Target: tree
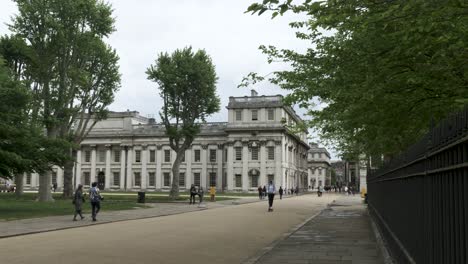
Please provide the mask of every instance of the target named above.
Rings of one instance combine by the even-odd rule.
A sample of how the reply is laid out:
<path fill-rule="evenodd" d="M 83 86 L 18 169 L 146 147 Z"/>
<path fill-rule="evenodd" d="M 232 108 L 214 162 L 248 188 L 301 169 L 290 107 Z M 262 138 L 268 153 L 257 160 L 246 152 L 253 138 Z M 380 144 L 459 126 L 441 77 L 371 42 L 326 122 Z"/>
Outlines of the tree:
<path fill-rule="evenodd" d="M 12 39 L 21 38 L 27 44 L 29 52 L 22 71 L 14 71 L 19 75 L 18 79 L 23 80 L 31 89 L 33 96 L 30 113 L 33 118 L 38 120 L 46 130 L 45 134 L 49 139 L 62 138 L 74 143 L 75 148 L 98 120 L 105 117 L 106 108 L 113 100 L 113 94 L 118 88 L 120 81 L 117 64 L 118 58 L 114 51 L 103 43 L 102 39 L 114 31 L 111 5 L 101 1 L 93 0 L 60 0 L 38 1 L 16 0 L 20 13 L 14 17 L 10 28 L 14 35 Z M 51 172 L 49 171 L 40 177 L 39 201 L 45 201 L 53 200 L 50 192 Z M 71 168 L 74 163 L 68 162 L 65 166 L 64 188 L 66 197 L 72 194 L 71 176 Z"/>
<path fill-rule="evenodd" d="M 431 119 L 438 120 L 468 101 L 468 67 L 466 63 L 468 56 L 468 25 L 467 4 L 461 1 L 427 1 L 423 0 L 407 1 L 375 1 L 361 0 L 317 1 L 307 0 L 295 5 L 290 1 L 267 0 L 260 3 L 252 4 L 246 12 L 261 14 L 270 10 L 273 17 L 289 12 L 302 13 L 307 15 L 308 20 L 290 24 L 298 30 L 297 37 L 313 44 L 304 54 L 292 50 L 261 46 L 261 50 L 269 56 L 268 61 L 284 61 L 293 66 L 291 70 L 275 72 L 269 80 L 292 92 L 286 99 L 291 103 L 297 103 L 308 110 L 312 120 L 309 125 L 318 129 L 323 139 L 335 143 L 342 153 L 364 153 L 377 156 L 382 154 L 391 156 L 405 149 L 425 133 Z M 243 85 L 264 79 L 257 74 L 250 74 Z M 326 106 L 317 111 L 314 105 L 317 100 Z"/>
<path fill-rule="evenodd" d="M 64 162 L 67 156 L 64 151 L 68 146 L 63 140 L 49 140 L 42 135 L 40 129 L 32 129 L 28 113 L 29 105 L 31 97 L 30 92 L 22 83 L 12 78 L 9 69 L 5 67 L 2 59 L 0 56 L 0 177 L 5 178 L 15 178 L 17 186 L 16 192 L 18 196 L 22 194 L 22 185 L 23 173 L 27 172 L 29 173 L 33 172 L 42 173 L 50 168 L 54 164 L 60 164 Z"/>
<path fill-rule="evenodd" d="M 193 53 L 191 46 L 182 50 L 177 50 L 170 55 L 167 53 L 160 53 L 153 66 L 152 64 L 147 70 L 148 79 L 154 81 L 158 86 L 163 103 L 160 116 L 165 127 L 167 136 L 169 137 L 170 146 L 176 153 L 176 158 L 172 167 L 172 184 L 169 196 L 173 199 L 179 198 L 179 167 L 186 150 L 190 147 L 195 137 L 200 131 L 200 121 L 205 122 L 206 117 L 220 110 L 220 100 L 216 93 L 216 86 L 217 78 L 214 66 L 211 59 L 203 49 Z"/>

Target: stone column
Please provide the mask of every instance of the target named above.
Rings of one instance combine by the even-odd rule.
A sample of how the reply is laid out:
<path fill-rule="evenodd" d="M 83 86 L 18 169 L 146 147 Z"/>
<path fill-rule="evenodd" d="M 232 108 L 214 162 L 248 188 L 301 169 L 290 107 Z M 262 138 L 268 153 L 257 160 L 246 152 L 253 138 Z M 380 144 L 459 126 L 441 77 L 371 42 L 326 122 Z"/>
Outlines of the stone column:
<path fill-rule="evenodd" d="M 207 171 L 207 153 L 208 145 L 202 145 L 201 156 L 202 169 L 201 172 L 201 185 L 204 189 L 206 192 L 208 184 L 207 183 L 208 176 Z"/>
<path fill-rule="evenodd" d="M 233 157 L 234 153 L 233 142 L 228 142 L 227 145 L 227 164 L 226 162 L 227 176 L 226 178 L 227 182 L 227 187 L 228 191 L 232 191 L 234 188 L 234 182 L 233 163 Z"/>
<path fill-rule="evenodd" d="M 243 166 L 242 167 L 242 190 L 244 191 L 248 191 L 249 188 L 248 183 L 249 183 L 248 178 L 248 162 L 249 158 L 248 153 L 248 143 L 247 141 L 243 141 L 242 158 L 242 162 Z"/>
<path fill-rule="evenodd" d="M 189 190 L 191 186 L 192 182 L 192 172 L 191 168 L 192 162 L 192 151 L 193 151 L 191 147 L 190 147 L 186 150 L 185 154 L 186 168 L 186 189 Z"/>
<path fill-rule="evenodd" d="M 120 164 L 120 187 L 119 185 L 120 190 L 124 190 L 125 188 L 125 177 L 126 169 L 125 171 L 126 165 L 126 156 L 125 145 L 120 145 L 121 149 L 121 153 L 120 158 L 121 159 Z"/>
<path fill-rule="evenodd" d="M 218 191 L 222 191 L 222 184 L 223 174 L 222 176 L 223 169 L 222 171 L 223 165 L 223 144 L 218 144 L 217 155 L 217 178 L 216 182 L 217 184 L 216 188 Z"/>
<path fill-rule="evenodd" d="M 148 152 L 147 145 L 142 145 L 141 158 L 142 165 L 141 178 L 141 184 L 140 189 L 144 191 L 147 187 L 147 180 L 148 176 L 147 169 L 147 161 L 148 157 L 147 152 Z"/>
<path fill-rule="evenodd" d="M 63 190 L 63 186 L 64 170 L 62 168 L 58 167 L 57 170 L 57 190 Z M 23 181 L 23 186 L 25 182 L 26 181 Z"/>
<path fill-rule="evenodd" d="M 91 165 L 90 180 L 91 184 L 93 182 L 97 182 L 96 173 L 96 145 L 91 145 L 92 150 L 91 153 Z"/>
<path fill-rule="evenodd" d="M 127 155 L 127 176 L 126 187 L 127 191 L 128 191 L 132 190 L 133 186 L 133 172 L 132 168 L 133 162 L 133 146 L 128 146 Z"/>
<path fill-rule="evenodd" d="M 75 180 L 75 187 L 76 189 L 78 185 L 81 184 L 81 176 L 82 174 L 81 169 L 82 153 L 81 149 L 78 149 L 77 152 L 76 161 L 75 165 L 76 167 L 74 171 L 75 175 L 74 174 Z"/>
<path fill-rule="evenodd" d="M 282 145 L 281 141 L 275 141 L 275 160 L 274 158 L 275 166 L 275 186 L 283 186 L 283 190 L 286 186 L 284 185 L 286 184 L 285 179 L 286 181 L 285 176 L 282 172 L 281 165 L 282 164 L 281 159 L 282 155 L 281 151 Z M 280 188 L 278 187 L 277 187 L 278 189 Z"/>
<path fill-rule="evenodd" d="M 259 152 L 260 158 L 260 177 L 259 182 L 260 186 L 262 186 L 267 185 L 267 181 L 266 168 L 266 155 L 267 157 L 266 149 L 265 144 L 266 146 L 266 141 L 260 141 L 260 154 Z"/>
<path fill-rule="evenodd" d="M 162 172 L 161 165 L 163 161 L 162 158 L 162 145 L 157 145 L 156 156 L 156 190 L 158 190 L 162 189 Z"/>
<path fill-rule="evenodd" d="M 111 186 L 111 177 L 112 179 L 113 175 L 111 175 L 111 146 L 112 145 L 108 144 L 104 146 L 106 147 L 105 171 L 105 189 L 109 190 Z"/>

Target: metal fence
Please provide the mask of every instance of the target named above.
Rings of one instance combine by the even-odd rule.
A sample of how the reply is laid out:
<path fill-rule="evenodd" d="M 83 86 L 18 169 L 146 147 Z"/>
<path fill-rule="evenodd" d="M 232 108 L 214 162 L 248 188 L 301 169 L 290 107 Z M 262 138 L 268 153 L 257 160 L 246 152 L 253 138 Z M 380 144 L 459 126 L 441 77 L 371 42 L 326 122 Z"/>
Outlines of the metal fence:
<path fill-rule="evenodd" d="M 381 169 L 371 172 L 368 178 L 368 195 L 369 211 L 374 217 L 390 249 L 392 255 L 398 263 L 420 263 L 429 264 L 468 263 L 468 106 L 464 110 L 450 116 L 432 128 L 421 140 Z"/>

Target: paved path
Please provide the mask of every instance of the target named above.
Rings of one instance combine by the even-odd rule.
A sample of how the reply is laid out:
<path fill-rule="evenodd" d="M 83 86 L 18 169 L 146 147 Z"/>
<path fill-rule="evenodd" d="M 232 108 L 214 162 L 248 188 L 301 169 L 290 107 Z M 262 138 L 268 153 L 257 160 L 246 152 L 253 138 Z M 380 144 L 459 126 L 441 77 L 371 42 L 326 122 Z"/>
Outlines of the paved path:
<path fill-rule="evenodd" d="M 271 248 L 262 256 L 254 257 L 244 263 L 271 264 L 283 263 L 306 264 L 310 263 L 317 264 L 383 264 L 383 258 L 376 242 L 375 236 L 372 230 L 370 220 L 365 205 L 363 205 L 360 198 L 356 196 L 349 197 L 341 197 L 334 203 L 285 239 L 281 241 Z"/>
<path fill-rule="evenodd" d="M 224 206 L 217 208 L 161 217 L 111 223 L 15 237 L 0 239 L 0 254 L 2 263 L 68 263 L 87 263 L 91 261 L 100 263 L 191 263 L 240 263 L 268 245 L 281 238 L 283 234 L 289 231 L 323 209 L 337 197 L 330 194 L 319 198 L 313 195 L 307 195 L 280 200 L 276 199 L 274 204 L 275 212 L 267 213 L 267 201 L 233 206 Z"/>
<path fill-rule="evenodd" d="M 168 203 L 158 203 L 146 204 L 152 208 L 128 210 L 100 212 L 98 216 L 98 222 L 92 222 L 90 214 L 84 214 L 85 220 L 72 222 L 72 215 L 44 217 L 9 221 L 0 221 L 0 238 L 28 234 L 65 229 L 70 228 L 128 220 L 132 220 L 171 215 L 190 212 L 216 208 L 227 206 L 255 202 L 259 202 L 258 198 L 251 197 L 241 199 L 220 201 L 215 203 L 209 202 L 203 203 L 202 206 L 194 205 L 190 205 L 186 202 Z M 73 211 L 72 204 L 69 209 Z M 101 205 L 105 208 L 105 202 Z"/>

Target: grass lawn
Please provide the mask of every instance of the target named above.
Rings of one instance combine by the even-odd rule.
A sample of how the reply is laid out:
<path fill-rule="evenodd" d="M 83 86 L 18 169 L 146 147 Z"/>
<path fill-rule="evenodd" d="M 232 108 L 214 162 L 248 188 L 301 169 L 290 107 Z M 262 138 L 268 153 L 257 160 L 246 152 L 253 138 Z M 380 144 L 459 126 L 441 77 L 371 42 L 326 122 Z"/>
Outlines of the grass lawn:
<path fill-rule="evenodd" d="M 233 192 L 216 192 L 216 197 L 254 197 L 258 196 L 258 193 L 253 193 Z M 154 195 L 155 196 L 168 196 L 170 192 L 152 191 L 147 191 L 146 193 L 146 197 Z M 105 192 L 106 195 L 118 194 L 119 195 L 129 195 L 134 194 L 132 195 L 137 195 L 137 192 Z M 189 192 L 186 191 L 178 193 L 182 196 L 185 196 L 189 197 Z M 208 190 L 206 191 L 205 192 L 205 197 L 209 196 L 209 190 Z"/>
<path fill-rule="evenodd" d="M 74 212 L 74 206 L 71 201 L 71 199 L 65 199 L 61 197 L 61 193 L 52 194 L 55 200 L 54 202 L 41 203 L 36 201 L 37 193 L 24 193 L 21 198 L 16 198 L 15 193 L 0 193 L 0 220 L 12 220 L 61 215 L 68 215 L 72 216 Z M 126 210 L 138 208 L 148 208 L 147 205 L 137 203 L 137 193 L 127 193 L 118 195 L 110 193 L 103 193 L 104 199 L 102 206 L 102 211 Z M 167 194 L 166 192 L 164 196 L 146 195 L 146 203 L 171 202 Z M 87 199 L 83 206 L 83 212 L 88 215 L 91 211 L 91 207 L 89 202 Z M 188 203 L 189 198 L 188 194 L 179 198 L 176 202 L 187 201 Z M 217 197 L 217 201 L 233 199 L 226 197 Z M 205 196 L 204 200 L 209 203 L 209 196 Z"/>

